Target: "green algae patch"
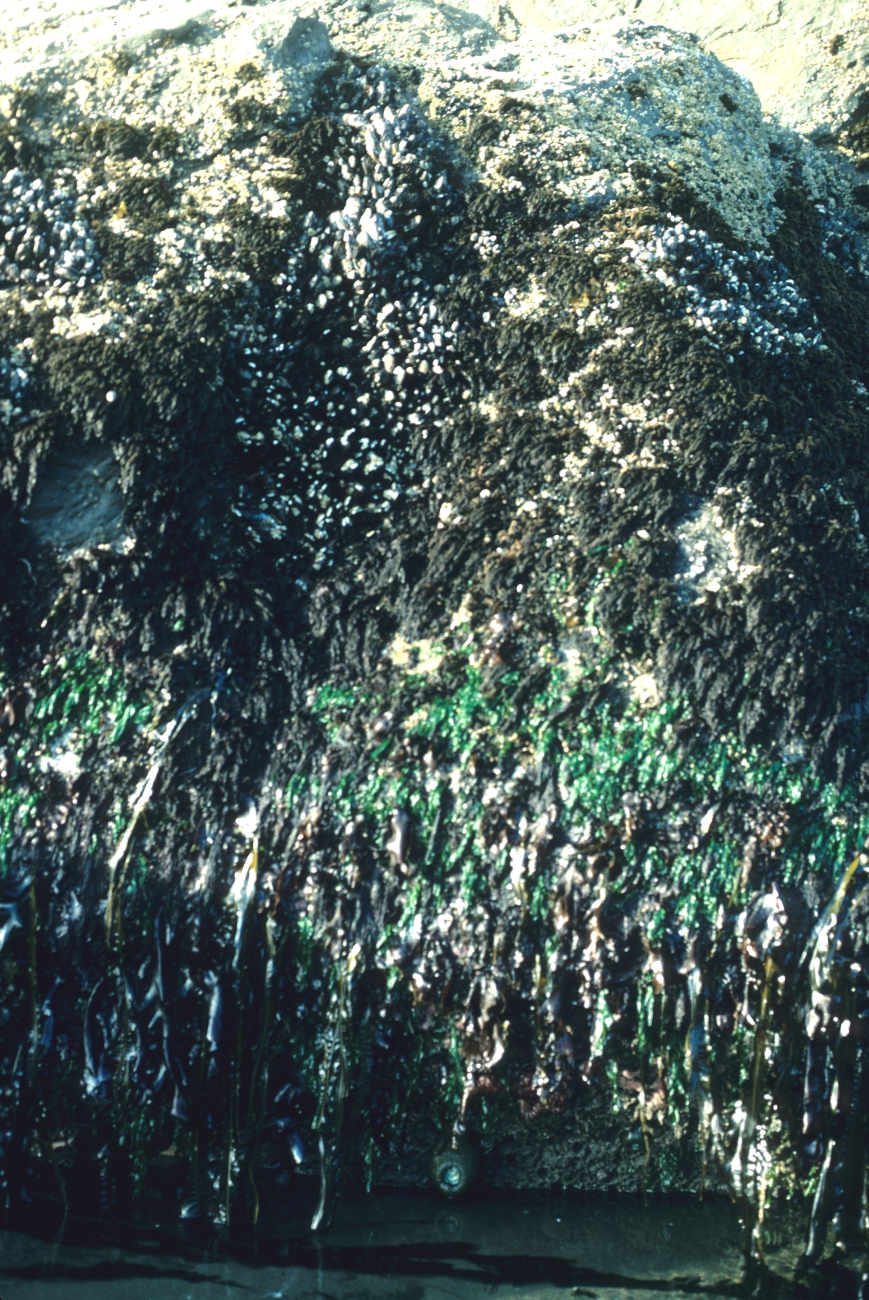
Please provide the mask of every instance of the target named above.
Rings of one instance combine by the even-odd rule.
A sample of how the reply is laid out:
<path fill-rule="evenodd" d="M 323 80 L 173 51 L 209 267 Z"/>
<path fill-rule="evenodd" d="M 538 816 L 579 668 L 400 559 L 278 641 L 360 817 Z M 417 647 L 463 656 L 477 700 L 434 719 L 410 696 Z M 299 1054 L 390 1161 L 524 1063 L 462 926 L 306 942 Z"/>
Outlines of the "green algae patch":
<path fill-rule="evenodd" d="M 98 740 L 101 748 L 118 752 L 148 727 L 155 711 L 153 702 L 132 696 L 122 669 L 96 654 L 72 652 L 51 657 L 41 665 L 34 679 L 8 694 L 5 720 L 4 770 L 0 794 L 0 868 L 5 877 L 15 853 L 35 819 L 41 801 L 49 805 L 64 785 L 70 785 L 79 777 L 87 749 Z M 0 677 L 0 693 L 5 689 Z"/>
<path fill-rule="evenodd" d="M 106 731 L 110 744 L 120 743 L 129 727 L 133 732 L 141 732 L 151 720 L 153 704 L 131 700 L 122 668 L 93 656 L 79 652 L 60 656 L 56 661 L 45 665 L 38 680 L 39 694 L 32 707 L 32 717 L 43 738 L 49 740 L 66 731 L 72 731 L 83 740 Z"/>
<path fill-rule="evenodd" d="M 569 649 L 574 632 L 562 629 L 566 652 L 524 636 L 509 669 L 486 672 L 486 629 L 463 627 L 461 644 L 445 641 L 443 659 L 432 673 L 414 675 L 412 645 L 406 651 L 407 670 L 391 670 L 364 702 L 340 687 L 319 689 L 311 711 L 334 747 L 364 746 L 365 760 L 342 769 L 337 751 L 328 780 L 296 775 L 287 794 L 294 807 L 316 812 L 318 834 L 358 858 L 365 853 L 382 862 L 397 894 L 363 960 L 387 972 L 388 986 L 414 1028 L 414 1078 L 440 1081 L 435 1131 L 470 1122 L 496 1147 L 510 1106 L 529 1116 L 572 1113 L 591 1089 L 607 1091 L 640 1187 L 648 1191 L 684 1188 L 686 1168 L 697 1186 L 718 1186 L 725 1166 L 761 1214 L 797 1195 L 816 1195 L 812 1163 L 794 1163 L 791 1146 L 800 1122 L 799 1077 L 789 1062 L 789 1015 L 801 1005 L 799 944 L 809 942 L 804 895 L 828 898 L 845 859 L 858 851 L 869 829 L 868 811 L 855 782 L 836 789 L 810 768 L 801 752 L 771 760 L 767 748 L 708 732 L 685 697 L 650 706 L 622 692 L 599 694 L 613 676 L 614 659 L 604 639 L 591 637 L 579 672 Z M 774 923 L 782 898 L 803 930 L 782 949 Z M 765 1029 L 764 1055 L 739 1012 L 739 997 Z M 368 1177 L 376 1155 L 392 1169 L 390 1150 L 368 1133 Z M 773 955 L 765 957 L 756 936 L 764 916 Z M 401 1094 L 383 1104 L 401 1127 Z"/>

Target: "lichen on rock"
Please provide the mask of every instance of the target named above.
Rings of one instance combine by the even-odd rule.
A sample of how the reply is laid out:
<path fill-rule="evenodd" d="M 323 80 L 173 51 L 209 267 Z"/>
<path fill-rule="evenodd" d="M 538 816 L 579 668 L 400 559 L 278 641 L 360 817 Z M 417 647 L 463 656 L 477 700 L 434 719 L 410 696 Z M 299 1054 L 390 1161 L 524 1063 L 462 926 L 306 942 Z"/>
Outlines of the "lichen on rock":
<path fill-rule="evenodd" d="M 845 1249 L 858 1243 L 865 1149 L 862 1133 L 869 772 L 863 754 L 869 655 L 866 609 L 867 265 L 846 167 L 763 115 L 751 88 L 690 38 L 639 23 L 566 29 L 546 44 L 527 35 L 418 65 L 364 58 L 354 25 L 341 42 L 311 21 L 257 35 L 204 23 L 81 63 L 70 92 L 29 73 L 9 127 L 31 142 L 1 184 L 9 273 L 0 288 L 2 539 L 9 575 L 0 596 L 2 952 L 3 1166 L 8 1200 L 77 1178 L 111 1202 L 143 1189 L 153 1157 L 175 1141 L 193 1214 L 255 1218 L 259 1184 L 300 1171 L 321 1178 L 320 1223 L 343 1176 L 421 1183 L 433 1150 L 478 1149 L 487 1184 L 655 1191 L 730 1190 L 742 1202 L 748 1256 L 763 1259 L 763 1222 L 801 1192 L 812 1201 L 809 1257 L 819 1257 L 830 1219 Z M 98 468 L 112 497 L 89 535 L 71 534 L 50 500 L 62 478 Z"/>

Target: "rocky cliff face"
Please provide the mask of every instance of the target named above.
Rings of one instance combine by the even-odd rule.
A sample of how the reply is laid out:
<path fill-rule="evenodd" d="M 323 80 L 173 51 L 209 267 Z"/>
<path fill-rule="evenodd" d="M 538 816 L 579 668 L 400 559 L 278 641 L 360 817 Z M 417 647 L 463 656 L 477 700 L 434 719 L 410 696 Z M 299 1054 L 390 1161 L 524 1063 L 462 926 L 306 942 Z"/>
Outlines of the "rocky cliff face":
<path fill-rule="evenodd" d="M 753 89 L 688 35 L 619 21 L 507 39 L 482 19 L 433 8 L 423 37 L 347 7 L 331 25 L 276 4 L 131 34 L 95 54 L 19 68 L 3 102 L 0 265 L 4 584 L 0 593 L 2 962 L 3 1164 L 7 1200 L 90 1177 L 108 1201 L 141 1191 L 154 1155 L 174 1142 L 192 1214 L 255 1215 L 256 1185 L 297 1165 L 322 1178 L 321 1220 L 342 1175 L 421 1183 L 434 1145 L 444 1191 L 460 1191 L 483 1146 L 482 1178 L 495 1185 L 662 1190 L 728 1186 L 743 1200 L 748 1249 L 761 1254 L 763 1215 L 801 1192 L 813 1207 L 809 1255 L 820 1256 L 830 1218 L 845 1249 L 859 1241 L 864 1162 L 866 970 L 867 696 L 867 270 L 859 175 L 762 111 Z"/>

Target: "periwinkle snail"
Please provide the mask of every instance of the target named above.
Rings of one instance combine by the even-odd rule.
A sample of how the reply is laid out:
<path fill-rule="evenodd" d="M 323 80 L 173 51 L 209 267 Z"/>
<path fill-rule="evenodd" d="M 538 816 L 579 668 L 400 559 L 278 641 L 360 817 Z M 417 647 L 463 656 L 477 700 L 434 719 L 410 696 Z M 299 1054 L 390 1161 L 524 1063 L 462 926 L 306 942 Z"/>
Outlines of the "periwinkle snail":
<path fill-rule="evenodd" d="M 476 1147 L 465 1134 L 453 1132 L 444 1144 L 437 1148 L 432 1156 L 431 1169 L 433 1180 L 442 1194 L 451 1199 L 460 1196 L 468 1190 L 478 1173 L 480 1161 L 479 1153 Z"/>

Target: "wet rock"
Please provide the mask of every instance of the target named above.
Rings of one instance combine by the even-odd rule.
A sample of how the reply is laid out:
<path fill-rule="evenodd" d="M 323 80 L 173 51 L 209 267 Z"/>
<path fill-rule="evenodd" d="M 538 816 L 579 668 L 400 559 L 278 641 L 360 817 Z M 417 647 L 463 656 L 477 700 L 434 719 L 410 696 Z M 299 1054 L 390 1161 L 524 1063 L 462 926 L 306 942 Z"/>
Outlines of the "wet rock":
<path fill-rule="evenodd" d="M 118 548 L 124 540 L 124 504 L 117 462 L 110 449 L 92 443 L 79 447 L 61 446 L 54 450 L 40 471 L 31 498 L 26 520 L 38 544 L 52 549 L 64 560 L 76 552 L 100 546 Z"/>
<path fill-rule="evenodd" d="M 275 54 L 276 61 L 282 66 L 300 68 L 327 63 L 332 55 L 332 49 L 325 24 L 318 19 L 307 17 L 296 17 Z"/>
<path fill-rule="evenodd" d="M 33 134 L 6 178 L 0 362 L 1 539 L 9 574 L 0 594 L 0 882 L 9 968 L 0 1041 L 10 1123 L 1 1129 L 9 1201 L 47 1186 L 46 1126 L 77 1124 L 93 1146 L 69 1147 L 61 1177 L 92 1177 L 110 1203 L 183 1131 L 187 1204 L 215 1217 L 254 1218 L 259 1160 L 320 1177 L 322 1222 L 344 1174 L 424 1182 L 436 1135 L 470 1129 L 489 1184 L 683 1191 L 726 1184 L 742 1199 L 749 1248 L 759 1252 L 762 1219 L 828 1169 L 813 1211 L 815 1243 L 834 1217 L 851 1234 L 864 1154 L 847 1140 L 864 1101 L 856 1026 L 867 1008 L 864 833 L 869 829 L 865 728 L 869 652 L 867 248 L 852 163 L 766 115 L 752 87 L 693 37 L 640 21 L 588 24 L 545 35 L 451 7 L 307 18 L 278 3 L 190 27 L 187 38 L 127 45 L 122 12 L 112 57 L 71 46 L 72 96 L 52 90 L 62 69 L 34 62 L 7 94 L 10 130 Z M 80 275 L 56 273 L 79 250 Z"/>

